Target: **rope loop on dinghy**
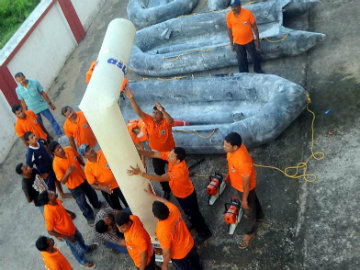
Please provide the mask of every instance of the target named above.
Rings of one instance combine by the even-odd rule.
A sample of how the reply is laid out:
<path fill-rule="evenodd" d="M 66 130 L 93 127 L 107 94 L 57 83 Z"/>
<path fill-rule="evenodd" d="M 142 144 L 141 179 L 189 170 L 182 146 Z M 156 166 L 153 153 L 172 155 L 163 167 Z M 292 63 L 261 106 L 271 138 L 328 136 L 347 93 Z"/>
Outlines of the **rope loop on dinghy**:
<path fill-rule="evenodd" d="M 264 37 L 259 40 L 265 40 L 270 43 L 279 43 L 287 39 L 289 35 L 290 34 L 285 34 L 281 39 L 277 40 L 272 40 L 267 37 Z"/>
<path fill-rule="evenodd" d="M 283 170 L 277 167 L 268 165 L 257 164 L 253 163 L 255 167 L 267 168 L 276 170 L 280 172 L 285 176 L 289 178 L 296 179 L 303 178 L 305 182 L 312 183 L 317 180 L 317 176 L 312 173 L 307 173 L 308 169 L 308 164 L 312 158 L 318 161 L 325 159 L 325 153 L 321 151 L 314 152 L 314 143 L 315 139 L 314 132 L 314 125 L 316 117 L 315 113 L 308 107 L 311 102 L 310 95 L 306 93 L 308 102 L 306 109 L 308 112 L 312 114 L 311 129 L 311 153 L 306 160 L 298 163 L 294 166 L 287 167 Z M 195 177 L 208 177 L 208 175 L 194 174 Z M 196 130 L 189 131 L 181 130 L 176 130 L 179 131 L 188 132 L 192 132 L 196 133 Z M 212 133 L 207 137 L 210 138 L 215 131 L 215 128 Z M 295 170 L 293 173 L 289 172 Z M 225 174 L 227 173 L 222 173 Z"/>
<path fill-rule="evenodd" d="M 264 165 L 258 164 L 254 164 L 254 166 L 258 167 L 274 169 L 282 173 L 287 177 L 295 179 L 303 178 L 305 182 L 311 183 L 315 182 L 317 180 L 317 176 L 316 175 L 311 173 L 311 174 L 307 173 L 308 168 L 308 164 L 309 162 L 312 158 L 318 161 L 323 160 L 325 157 L 325 153 L 321 151 L 315 152 L 314 151 L 314 124 L 316 117 L 315 113 L 309 108 L 309 103 L 310 105 L 311 101 L 309 94 L 307 92 L 306 96 L 307 94 L 308 103 L 306 108 L 308 112 L 312 114 L 311 131 L 311 153 L 308 158 L 304 161 L 299 163 L 294 166 L 291 166 L 287 167 L 283 170 L 277 167 L 273 166 Z M 287 172 L 290 170 L 295 170 L 294 174 Z"/>
<path fill-rule="evenodd" d="M 207 136 L 204 136 L 200 134 L 197 130 L 185 130 L 179 129 L 173 130 L 173 132 L 177 132 L 190 133 L 194 133 L 198 136 L 203 139 L 207 139 L 211 138 L 214 134 L 217 128 L 214 128 L 211 133 Z"/>
<path fill-rule="evenodd" d="M 179 60 L 182 57 L 191 53 L 196 52 L 207 52 L 215 49 L 215 48 L 211 48 L 203 49 L 193 48 L 195 49 L 190 49 L 176 56 L 167 57 L 163 56 L 162 58 L 167 61 L 171 61 L 171 62 Z M 270 43 L 279 43 L 285 41 L 289 36 L 289 34 L 285 34 L 281 39 L 277 40 L 272 40 L 267 37 L 263 37 L 259 40 L 265 40 Z M 230 46 L 230 44 L 227 44 L 216 47 L 217 48 L 221 48 L 223 47 Z"/>

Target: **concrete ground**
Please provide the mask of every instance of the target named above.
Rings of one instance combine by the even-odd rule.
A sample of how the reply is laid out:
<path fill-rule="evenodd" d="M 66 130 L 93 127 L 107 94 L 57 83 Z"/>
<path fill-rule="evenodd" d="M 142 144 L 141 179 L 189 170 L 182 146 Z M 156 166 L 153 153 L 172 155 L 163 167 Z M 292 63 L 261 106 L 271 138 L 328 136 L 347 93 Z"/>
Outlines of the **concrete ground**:
<path fill-rule="evenodd" d="M 257 192 L 265 214 L 265 222 L 259 226 L 256 238 L 247 250 L 239 250 L 239 243 L 242 237 L 241 225 L 233 236 L 229 236 L 223 220 L 223 204 L 228 201 L 232 191 L 228 188 L 214 206 L 208 207 L 205 189 L 207 176 L 216 170 L 226 172 L 225 155 L 215 156 L 205 156 L 205 161 L 193 171 L 198 175 L 192 178 L 198 193 L 200 207 L 215 236 L 198 249 L 206 269 L 350 269 L 360 269 L 360 241 L 359 232 L 360 218 L 358 209 L 360 186 L 359 181 L 360 117 L 360 51 L 358 47 L 360 40 L 360 0 L 324 0 L 302 17 L 284 22 L 288 26 L 327 34 L 326 40 L 307 53 L 300 56 L 264 62 L 265 73 L 274 73 L 304 86 L 310 93 L 312 100 L 310 107 L 316 114 L 314 151 L 324 151 L 326 157 L 320 161 L 310 161 L 308 171 L 317 175 L 316 183 L 308 183 L 301 179 L 291 179 L 274 170 L 257 167 Z M 18 141 L 0 168 L 0 232 L 0 269 L 38 269 L 43 267 L 43 263 L 33 243 L 39 235 L 46 235 L 43 218 L 38 210 L 26 201 L 21 190 L 20 179 L 13 170 L 17 162 L 24 160 L 24 146 Z M 56 117 L 60 123 L 65 122 L 58 109 L 67 104 L 77 107 L 86 88 L 84 76 L 92 60 L 96 58 L 108 23 L 114 17 L 126 17 L 126 1 L 107 0 L 88 30 L 87 35 L 70 57 L 49 91 L 50 95 L 57 106 Z M 283 168 L 294 165 L 311 155 L 311 114 L 305 111 L 275 141 L 252 150 L 251 154 L 255 163 L 271 165 Z M 125 255 L 115 255 L 101 247 L 88 258 L 98 263 L 97 269 L 135 269 L 130 258 Z M 75 222 L 89 244 L 94 241 L 93 229 L 88 227 L 73 199 L 66 199 L 64 203 L 66 207 L 76 212 L 78 216 Z M 56 244 L 71 263 L 74 269 L 81 269 L 65 244 L 56 240 Z M 202 73 L 201 75 L 236 72 L 236 67 Z M 195 11 L 206 11 L 206 1 L 201 1 Z M 141 79 L 135 74 L 129 73 L 129 79 Z M 188 166 L 200 157 L 188 158 Z"/>

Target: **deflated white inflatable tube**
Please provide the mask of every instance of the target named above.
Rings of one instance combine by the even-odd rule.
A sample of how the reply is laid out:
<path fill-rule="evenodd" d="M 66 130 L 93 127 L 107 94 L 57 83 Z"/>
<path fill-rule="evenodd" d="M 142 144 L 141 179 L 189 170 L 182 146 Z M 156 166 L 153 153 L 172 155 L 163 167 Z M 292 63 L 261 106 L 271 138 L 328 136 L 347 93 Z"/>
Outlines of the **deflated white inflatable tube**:
<path fill-rule="evenodd" d="M 138 176 L 127 176 L 127 170 L 130 165 L 134 166 L 137 164 L 144 170 L 141 161 L 129 134 L 124 120 L 118 104 L 120 89 L 127 67 L 136 30 L 133 24 L 129 20 L 123 19 L 114 19 L 108 26 L 97 60 L 97 64 L 83 98 L 79 106 L 84 113 L 103 151 L 115 177 L 129 205 L 132 212 L 140 218 L 149 234 L 154 238 L 156 222 L 151 209 L 152 203 L 152 199 L 144 194 L 144 190 L 148 186 L 148 181 Z"/>

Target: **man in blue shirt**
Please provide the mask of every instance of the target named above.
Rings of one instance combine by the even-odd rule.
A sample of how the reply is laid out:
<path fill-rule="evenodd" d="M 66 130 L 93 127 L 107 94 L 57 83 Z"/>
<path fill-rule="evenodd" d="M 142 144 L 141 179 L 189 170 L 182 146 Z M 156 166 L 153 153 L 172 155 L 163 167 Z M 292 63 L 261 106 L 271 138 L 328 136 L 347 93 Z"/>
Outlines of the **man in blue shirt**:
<path fill-rule="evenodd" d="M 55 110 L 56 108 L 47 95 L 43 90 L 43 88 L 39 82 L 35 80 L 28 80 L 21 71 L 14 76 L 18 84 L 16 89 L 16 93 L 20 101 L 24 111 L 31 110 L 35 112 L 38 116 L 39 121 L 43 124 L 41 115 L 45 116 L 51 124 L 57 136 L 62 136 L 63 132 L 50 111 L 49 108 L 50 105 L 51 110 Z"/>
<path fill-rule="evenodd" d="M 61 197 L 62 198 L 68 198 L 72 196 L 68 193 L 64 193 L 61 185 L 59 181 L 57 181 L 52 165 L 53 159 L 48 150 L 47 145 L 45 140 L 37 138 L 33 132 L 29 131 L 24 134 L 24 138 L 25 142 L 29 145 L 26 154 L 26 163 L 31 169 L 35 165 L 37 170 L 44 181 L 48 187 L 49 190 L 55 191 L 55 185 Z"/>

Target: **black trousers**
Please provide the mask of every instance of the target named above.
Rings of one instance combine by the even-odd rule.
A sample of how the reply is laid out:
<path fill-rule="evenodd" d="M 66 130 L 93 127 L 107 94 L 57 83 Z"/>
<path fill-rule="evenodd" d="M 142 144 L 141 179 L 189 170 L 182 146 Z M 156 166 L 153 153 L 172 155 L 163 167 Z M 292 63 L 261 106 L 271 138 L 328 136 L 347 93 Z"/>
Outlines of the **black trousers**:
<path fill-rule="evenodd" d="M 180 198 L 176 197 L 181 207 L 187 216 L 188 219 L 197 232 L 200 237 L 204 237 L 208 236 L 212 233 L 211 232 L 206 224 L 204 219 L 199 209 L 197 199 L 196 191 L 194 190 L 192 194 L 185 198 Z"/>
<path fill-rule="evenodd" d="M 153 159 L 152 160 L 153 166 L 155 174 L 160 175 L 166 174 L 165 173 L 165 167 L 168 162 L 164 160 L 155 158 Z M 171 191 L 170 187 L 168 182 L 160 182 L 161 185 L 164 192 L 166 192 L 170 193 Z"/>
<path fill-rule="evenodd" d="M 248 205 L 249 209 L 248 210 L 244 210 L 244 214 L 243 217 L 245 222 L 244 223 L 244 230 L 245 234 L 250 234 L 248 235 L 255 233 L 256 227 L 256 220 L 261 219 L 264 217 L 263 212 L 259 201 L 255 192 L 255 188 L 249 192 L 248 197 Z M 242 192 L 239 192 L 240 200 L 242 197 Z"/>
<path fill-rule="evenodd" d="M 177 270 L 201 270 L 203 269 L 201 261 L 196 249 L 196 248 L 195 244 L 193 247 L 187 255 L 182 259 L 172 259 L 172 261 L 175 266 Z"/>
<path fill-rule="evenodd" d="M 106 201 L 107 201 L 111 208 L 118 210 L 122 210 L 123 208 L 120 203 L 120 199 L 122 201 L 125 206 L 125 208 L 128 208 L 128 205 L 119 187 L 116 188 L 112 190 L 114 192 L 111 194 L 109 194 L 103 191 L 101 191 Z"/>
<path fill-rule="evenodd" d="M 249 72 L 248 65 L 248 61 L 247 54 L 248 52 L 252 60 L 254 67 L 254 71 L 257 73 L 262 73 L 260 57 L 257 51 L 256 50 L 255 43 L 256 42 L 252 41 L 249 43 L 244 45 L 236 44 L 235 42 L 234 46 L 237 56 L 238 64 L 239 68 L 239 72 Z"/>

